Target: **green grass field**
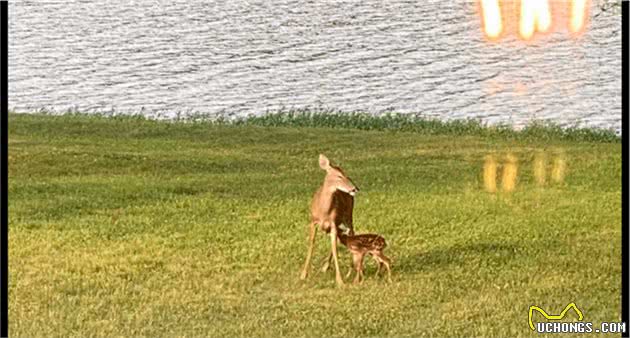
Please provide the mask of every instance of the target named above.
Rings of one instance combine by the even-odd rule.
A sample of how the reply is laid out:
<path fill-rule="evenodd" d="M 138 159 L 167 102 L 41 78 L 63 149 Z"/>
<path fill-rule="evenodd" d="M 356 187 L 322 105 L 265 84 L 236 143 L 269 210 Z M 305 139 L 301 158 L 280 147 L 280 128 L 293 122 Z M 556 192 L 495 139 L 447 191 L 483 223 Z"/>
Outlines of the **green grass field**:
<path fill-rule="evenodd" d="M 568 303 L 575 302 L 588 322 L 620 321 L 621 257 L 621 144 L 615 138 L 536 133 L 484 132 L 479 129 L 434 129 L 342 128 L 307 126 L 262 126 L 255 123 L 223 124 L 148 121 L 136 118 L 116 118 L 11 114 L 9 118 L 10 334 L 14 336 L 214 336 L 290 337 L 539 336 L 528 328 L 528 306 L 535 305 L 557 315 Z M 316 160 L 322 152 L 345 170 L 362 190 L 357 196 L 354 213 L 356 232 L 380 232 L 388 241 L 386 252 L 393 260 L 393 284 L 374 277 L 375 263 L 367 261 L 365 283 L 336 288 L 333 271 L 318 273 L 331 242 L 319 231 L 311 276 L 304 283 L 298 279 L 307 248 L 308 204 L 324 175 Z M 508 155 L 516 159 L 516 186 L 512 193 L 502 191 L 502 169 Z M 485 191 L 483 167 L 488 155 L 498 163 L 497 193 Z M 350 255 L 340 247 L 343 274 L 348 270 Z M 537 183 L 536 172 L 544 174 L 544 184 Z"/>

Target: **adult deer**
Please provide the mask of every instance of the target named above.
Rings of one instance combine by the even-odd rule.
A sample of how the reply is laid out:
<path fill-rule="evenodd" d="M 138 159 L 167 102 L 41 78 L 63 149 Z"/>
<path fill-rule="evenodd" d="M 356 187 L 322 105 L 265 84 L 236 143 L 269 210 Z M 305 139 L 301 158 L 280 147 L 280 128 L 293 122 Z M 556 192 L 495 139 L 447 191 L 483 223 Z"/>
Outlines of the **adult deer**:
<path fill-rule="evenodd" d="M 305 264 L 301 274 L 301 280 L 306 279 L 310 265 L 317 230 L 316 225 L 323 231 L 330 234 L 331 246 L 331 254 L 324 268 L 326 271 L 331 257 L 334 262 L 336 277 L 336 281 L 338 285 L 343 285 L 343 281 L 340 273 L 337 252 L 337 246 L 339 226 L 342 224 L 349 228 L 349 234 L 353 236 L 352 216 L 354 201 L 354 196 L 359 190 L 339 167 L 331 165 L 329 159 L 320 153 L 319 158 L 319 164 L 321 168 L 327 172 L 323 183 L 315 193 L 312 200 L 310 209 L 311 215 L 311 221 L 309 225 L 309 244 Z"/>

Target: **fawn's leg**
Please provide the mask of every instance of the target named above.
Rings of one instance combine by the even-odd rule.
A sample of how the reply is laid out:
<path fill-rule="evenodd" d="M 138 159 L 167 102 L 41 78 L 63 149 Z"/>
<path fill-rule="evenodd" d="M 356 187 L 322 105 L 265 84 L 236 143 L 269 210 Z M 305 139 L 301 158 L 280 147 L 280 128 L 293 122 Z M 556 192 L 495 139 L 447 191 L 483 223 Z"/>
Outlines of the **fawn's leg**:
<path fill-rule="evenodd" d="M 382 266 L 382 264 L 378 257 L 372 252 L 370 252 L 370 254 L 374 260 L 377 264 L 377 270 L 375 274 L 375 276 L 379 276 Z"/>
<path fill-rule="evenodd" d="M 329 269 L 331 261 L 332 261 L 333 256 L 332 249 L 331 251 L 327 257 L 324 263 L 324 264 L 321 269 L 321 272 L 325 272 Z"/>
<path fill-rule="evenodd" d="M 356 270 L 354 268 L 354 264 L 352 259 L 351 257 L 349 270 L 345 277 L 345 279 L 348 279 L 350 276 L 352 272 L 352 271 Z M 352 255 L 352 253 L 348 248 L 348 250 Z"/>
<path fill-rule="evenodd" d="M 300 277 L 303 281 L 307 277 L 313 250 L 315 240 L 316 230 L 317 232 L 316 223 L 312 221 L 309 225 L 309 246 L 307 250 L 307 254 L 305 263 Z"/>
<path fill-rule="evenodd" d="M 375 274 L 375 277 L 378 277 L 380 274 L 383 264 L 383 263 L 377 260 L 377 264 L 378 264 L 377 270 Z"/>
<path fill-rule="evenodd" d="M 357 253 L 358 254 L 353 254 L 353 261 L 355 272 L 355 277 L 353 281 L 354 284 L 359 283 L 361 275 L 362 255 Z"/>
<path fill-rule="evenodd" d="M 359 271 L 360 275 L 360 283 L 364 282 L 363 281 L 364 275 L 364 255 L 362 255 L 359 263 L 359 267 L 360 267 Z"/>
<path fill-rule="evenodd" d="M 348 279 L 352 273 L 354 270 L 355 272 L 355 268 L 354 264 L 353 259 L 351 256 L 350 265 L 348 272 L 345 276 L 344 279 Z M 354 255 L 350 249 L 348 249 L 351 255 Z"/>
<path fill-rule="evenodd" d="M 353 263 L 352 261 L 351 266 L 348 272 L 345 276 L 344 279 L 348 279 L 353 271 L 355 271 L 354 261 Z"/>
<path fill-rule="evenodd" d="M 355 234 L 353 227 L 352 215 L 350 215 L 350 219 L 348 220 L 346 220 L 347 226 L 349 228 L 348 233 L 349 236 L 354 236 Z M 345 279 L 348 279 L 354 269 L 354 265 L 352 260 L 351 258 L 349 270 L 346 276 L 345 275 Z"/>
<path fill-rule="evenodd" d="M 331 244 L 335 268 L 336 280 L 337 285 L 340 286 L 344 284 L 343 280 L 341 277 L 338 261 L 337 248 L 337 225 L 333 223 L 331 225 L 331 230 L 330 234 L 331 240 Z"/>
<path fill-rule="evenodd" d="M 391 271 L 390 266 L 391 260 L 387 257 L 386 257 L 382 252 L 378 254 L 379 258 L 380 259 L 381 259 L 387 270 L 388 274 L 388 282 L 390 283 L 392 282 L 391 277 Z"/>

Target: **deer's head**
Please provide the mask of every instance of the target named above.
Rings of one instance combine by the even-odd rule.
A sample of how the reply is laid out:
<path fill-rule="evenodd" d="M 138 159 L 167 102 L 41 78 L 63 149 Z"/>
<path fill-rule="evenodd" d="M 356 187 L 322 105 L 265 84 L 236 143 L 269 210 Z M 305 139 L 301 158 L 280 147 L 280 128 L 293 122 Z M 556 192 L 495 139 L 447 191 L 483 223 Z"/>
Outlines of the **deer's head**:
<path fill-rule="evenodd" d="M 352 181 L 343 171 L 340 167 L 332 165 L 327 157 L 321 154 L 319 156 L 319 164 L 322 169 L 326 171 L 326 175 L 324 185 L 332 189 L 341 191 L 349 194 L 353 196 L 360 190 Z"/>

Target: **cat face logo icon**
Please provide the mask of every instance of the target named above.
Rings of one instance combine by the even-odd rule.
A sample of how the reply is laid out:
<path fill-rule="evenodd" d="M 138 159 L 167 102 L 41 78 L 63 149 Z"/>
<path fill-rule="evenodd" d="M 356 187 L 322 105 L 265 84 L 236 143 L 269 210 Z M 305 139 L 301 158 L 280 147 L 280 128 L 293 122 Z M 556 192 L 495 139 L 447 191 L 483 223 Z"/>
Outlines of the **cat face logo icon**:
<path fill-rule="evenodd" d="M 574 309 L 574 310 L 578 316 L 578 320 L 581 321 L 583 320 L 583 315 L 581 311 L 577 307 L 574 303 L 569 303 L 559 315 L 551 315 L 547 314 L 544 310 L 539 307 L 532 305 L 529 309 L 529 324 L 530 328 L 534 331 L 536 330 L 534 325 L 532 321 L 533 312 L 535 310 L 542 314 L 546 319 L 551 320 L 560 320 L 564 318 L 569 309 Z"/>

